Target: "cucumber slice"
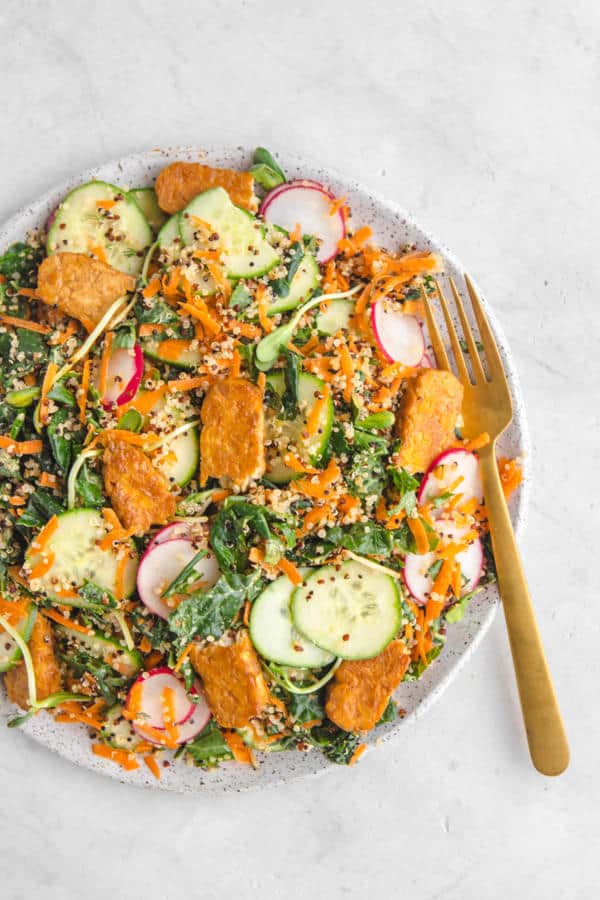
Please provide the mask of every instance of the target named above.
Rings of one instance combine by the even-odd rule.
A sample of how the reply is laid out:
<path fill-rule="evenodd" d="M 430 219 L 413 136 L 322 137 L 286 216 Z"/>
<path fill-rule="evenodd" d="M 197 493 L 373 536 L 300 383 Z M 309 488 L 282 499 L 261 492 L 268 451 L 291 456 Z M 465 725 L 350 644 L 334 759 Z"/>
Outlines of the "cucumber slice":
<path fill-rule="evenodd" d="M 338 657 L 349 659 L 364 659 L 376 657 L 390 642 L 399 630 L 401 622 L 401 600 L 398 585 L 394 578 L 350 559 L 336 567 L 330 565 L 314 570 L 293 592 L 291 603 L 291 617 L 296 629 L 309 640 Z"/>
<path fill-rule="evenodd" d="M 339 299 L 330 301 L 325 312 L 318 312 L 316 319 L 316 324 L 319 331 L 324 334 L 328 335 L 332 335 L 341 330 L 348 330 L 350 326 L 350 322 L 354 311 L 355 301 L 351 299 Z"/>
<path fill-rule="evenodd" d="M 110 265 L 119 270 L 131 275 L 136 275 L 141 271 L 146 251 L 152 242 L 152 231 L 135 199 L 116 186 L 105 182 L 92 181 L 75 189 L 68 194 L 58 208 L 55 219 L 48 233 L 47 250 L 49 255 L 56 252 L 72 252 L 89 254 L 93 247 L 101 247 Z M 102 209 L 101 203 L 115 204 L 106 209 Z"/>
<path fill-rule="evenodd" d="M 129 195 L 135 200 L 142 211 L 151 229 L 157 234 L 167 220 L 167 216 L 159 207 L 155 191 L 152 187 L 146 187 L 144 188 L 136 188 L 129 191 Z"/>
<path fill-rule="evenodd" d="M 312 254 L 306 252 L 292 280 L 289 293 L 284 297 L 278 297 L 271 303 L 267 312 L 269 316 L 294 309 L 303 301 L 309 298 L 314 291 L 319 286 L 320 278 L 320 273 L 318 265 Z"/>
<path fill-rule="evenodd" d="M 6 672 L 13 668 L 21 659 L 22 654 L 15 640 L 7 633 L 0 629 L 0 673 Z M 27 614 L 17 623 L 16 628 L 22 636 L 25 641 L 29 640 L 37 612 L 37 608 L 34 604 L 30 604 Z"/>
<path fill-rule="evenodd" d="M 276 663 L 297 668 L 321 668 L 333 662 L 336 657 L 301 637 L 294 628 L 290 616 L 290 601 L 294 586 L 285 574 L 271 582 L 252 604 L 249 628 L 252 641 L 258 652 L 267 659 Z M 304 576 L 312 571 L 307 567 L 300 570 Z"/>
<path fill-rule="evenodd" d="M 181 240 L 179 226 L 179 213 L 176 213 L 168 219 L 158 232 L 157 237 L 157 243 L 162 250 L 170 247 L 176 243 L 181 247 Z"/>
<path fill-rule="evenodd" d="M 194 217 L 208 223 L 219 236 L 219 246 L 222 250 L 225 270 L 228 277 L 235 278 L 259 277 L 269 271 L 280 262 L 280 257 L 276 250 L 266 241 L 264 228 L 255 217 L 234 205 L 223 188 L 217 187 L 206 191 L 194 198 L 180 214 L 180 233 L 185 247 L 196 243 Z M 211 247 L 208 242 L 203 242 L 203 248 Z"/>
<path fill-rule="evenodd" d="M 93 656 L 101 659 L 125 677 L 133 677 L 142 666 L 142 655 L 136 650 L 129 650 L 115 638 L 91 629 L 91 634 L 84 634 L 79 631 L 63 625 L 55 625 L 57 633 L 72 643 L 74 643 L 87 651 Z"/>
<path fill-rule="evenodd" d="M 124 706 L 120 704 L 116 704 L 107 711 L 104 724 L 101 730 L 100 735 L 101 739 L 110 746 L 116 749 L 134 751 L 141 742 L 141 738 L 133 729 L 130 723 L 123 715 L 124 710 Z"/>
<path fill-rule="evenodd" d="M 44 546 L 44 554 L 53 554 L 54 561 L 50 569 L 38 579 L 39 589 L 58 602 L 75 606 L 87 606 L 84 600 L 55 593 L 55 591 L 75 591 L 88 580 L 112 593 L 116 594 L 118 563 L 118 555 L 113 549 L 101 550 L 98 543 L 107 533 L 105 520 L 97 510 L 84 508 L 71 510 L 59 515 L 56 529 Z M 131 543 L 133 555 L 126 564 L 123 579 L 125 597 L 134 591 L 137 566 L 137 556 Z M 26 565 L 31 568 L 41 561 L 40 555 L 35 549 L 35 538 L 26 552 Z"/>
<path fill-rule="evenodd" d="M 165 363 L 175 368 L 191 371 L 197 368 L 203 361 L 203 354 L 197 349 L 193 349 L 191 341 L 170 339 L 162 341 L 151 338 L 140 341 L 144 355 L 155 361 Z"/>
<path fill-rule="evenodd" d="M 270 437 L 285 448 L 289 444 L 293 445 L 302 461 L 314 465 L 318 465 L 327 446 L 334 420 L 334 405 L 331 396 L 323 408 L 317 431 L 313 436 L 305 437 L 307 419 L 317 400 L 316 394 L 321 393 L 325 388 L 325 383 L 314 375 L 302 372 L 299 377 L 298 394 L 301 413 L 295 420 L 285 420 L 275 419 L 270 424 Z M 267 477 L 275 483 L 285 483 L 298 475 L 286 466 L 279 456 L 269 460 Z M 285 388 L 283 374 L 273 373 L 267 377 L 268 384 L 282 397 Z"/>
<path fill-rule="evenodd" d="M 199 431 L 195 428 L 174 437 L 165 447 L 167 455 L 156 462 L 157 467 L 161 470 L 171 483 L 175 483 L 181 487 L 186 485 L 198 471 L 199 461 Z"/>

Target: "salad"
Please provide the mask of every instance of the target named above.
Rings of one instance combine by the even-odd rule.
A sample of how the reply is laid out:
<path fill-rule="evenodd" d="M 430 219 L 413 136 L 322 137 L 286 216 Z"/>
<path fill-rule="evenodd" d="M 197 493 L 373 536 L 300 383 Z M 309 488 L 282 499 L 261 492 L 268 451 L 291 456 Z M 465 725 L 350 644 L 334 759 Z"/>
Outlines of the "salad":
<path fill-rule="evenodd" d="M 93 180 L 70 191 L 42 229 L 7 249 L 0 258 L 0 662 L 8 698 L 16 705 L 12 728 L 38 713 L 90 731 L 90 751 L 130 770 L 145 764 L 156 777 L 175 759 L 209 769 L 229 760 L 256 765 L 261 752 L 321 752 L 333 762 L 353 764 L 365 748 L 365 734 L 402 715 L 393 694 L 402 681 L 418 679 L 443 649 L 447 627 L 462 618 L 475 593 L 494 577 L 477 453 L 489 437 L 461 434 L 462 386 L 452 374 L 436 369 L 424 336 L 422 312 L 444 263 L 435 255 L 412 246 L 389 251 L 375 245 L 369 226 L 353 222 L 348 202 L 314 180 L 288 180 L 271 154 L 259 147 L 247 172 L 218 169 L 195 162 L 175 162 L 162 170 L 153 185 L 133 189 Z M 521 481 L 518 459 L 498 461 L 507 495 Z"/>

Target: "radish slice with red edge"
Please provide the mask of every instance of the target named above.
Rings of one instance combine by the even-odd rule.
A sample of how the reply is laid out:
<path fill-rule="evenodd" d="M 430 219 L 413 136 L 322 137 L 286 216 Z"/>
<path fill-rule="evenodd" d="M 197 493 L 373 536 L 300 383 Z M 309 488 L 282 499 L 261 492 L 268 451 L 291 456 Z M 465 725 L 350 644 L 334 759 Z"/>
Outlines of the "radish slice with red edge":
<path fill-rule="evenodd" d="M 141 725 L 146 725 L 156 729 L 164 729 L 165 725 L 163 713 L 163 693 L 166 688 L 170 688 L 174 695 L 175 722 L 177 726 L 184 725 L 193 715 L 196 706 L 188 697 L 183 679 L 175 674 L 173 670 L 165 666 L 152 669 L 142 674 L 134 683 L 128 694 L 125 705 L 129 713 L 134 712 Z"/>
<path fill-rule="evenodd" d="M 436 368 L 436 366 L 427 353 L 425 353 L 422 358 L 419 364 L 420 368 Z"/>
<path fill-rule="evenodd" d="M 183 520 L 181 521 L 169 523 L 158 531 L 148 545 L 147 550 L 150 550 L 153 546 L 164 543 L 171 540 L 178 539 L 189 539 L 192 531 L 191 523 Z"/>
<path fill-rule="evenodd" d="M 177 734 L 174 742 L 179 745 L 186 743 L 200 734 L 207 724 L 211 717 L 211 714 L 203 694 L 199 690 L 198 695 L 198 702 L 193 704 L 194 708 L 191 716 L 184 724 L 177 726 Z M 133 723 L 133 730 L 144 740 L 156 746 L 166 746 L 166 741 L 162 741 L 158 739 L 158 732 L 163 729 L 157 729 L 152 736 L 145 732 L 142 724 L 140 727 Z"/>
<path fill-rule="evenodd" d="M 118 348 L 112 353 L 108 362 L 108 366 L 105 391 L 102 400 L 103 407 L 108 410 L 115 405 L 119 406 L 129 402 L 134 398 L 142 381 L 144 370 L 144 359 L 142 350 L 140 345 L 136 343 L 132 348 Z"/>
<path fill-rule="evenodd" d="M 437 558 L 435 552 L 429 552 L 421 555 L 410 553 L 406 555 L 403 573 L 403 580 L 411 596 L 421 605 L 426 605 L 435 579 L 428 572 L 431 566 L 435 563 Z M 461 591 L 461 596 L 475 589 L 480 580 L 484 570 L 484 558 L 483 547 L 480 539 L 476 538 L 465 550 L 456 556 L 456 561 L 461 565 L 461 576 L 463 580 L 463 587 Z M 437 520 L 435 527 L 441 539 L 447 543 L 460 540 L 470 529 L 466 527 L 459 527 L 453 522 L 445 520 Z"/>
<path fill-rule="evenodd" d="M 447 492 L 459 477 L 463 480 L 451 490 L 453 494 L 461 494 L 463 503 L 475 497 L 479 503 L 483 503 L 483 491 L 478 458 L 476 454 L 464 448 L 458 448 L 444 451 L 431 464 L 422 481 L 417 498 L 419 504 L 423 504 L 428 500 Z"/>
<path fill-rule="evenodd" d="M 150 544 L 139 564 L 137 575 L 137 588 L 140 599 L 149 610 L 163 619 L 167 619 L 174 609 L 161 598 L 162 594 L 197 553 L 199 548 L 189 539 L 179 538 L 161 543 Z M 194 567 L 203 586 L 208 588 L 214 585 L 220 574 L 216 559 L 212 551 L 208 550 L 206 556 L 199 560 Z"/>
<path fill-rule="evenodd" d="M 337 198 L 320 183 L 303 180 L 290 182 L 276 188 L 267 195 L 260 209 L 265 220 L 290 232 L 299 224 L 303 234 L 316 236 L 321 242 L 316 257 L 318 263 L 326 263 L 336 255 L 339 241 L 346 236 L 345 216 L 341 209 L 332 211 L 332 206 Z"/>
<path fill-rule="evenodd" d="M 326 190 L 328 194 L 332 193 L 327 190 L 322 183 L 311 179 L 298 179 L 291 182 L 285 182 L 272 189 L 263 199 L 259 208 L 259 215 L 264 216 L 265 209 L 269 202 L 277 195 L 288 188 L 291 184 L 299 186 L 310 187 L 320 190 Z"/>
<path fill-rule="evenodd" d="M 382 299 L 371 305 L 370 311 L 371 319 L 371 325 L 375 339 L 386 359 L 391 362 L 399 362 L 407 367 L 414 367 L 419 366 L 424 355 L 425 349 L 425 342 L 420 324 L 417 318 L 394 309 L 389 303 Z"/>

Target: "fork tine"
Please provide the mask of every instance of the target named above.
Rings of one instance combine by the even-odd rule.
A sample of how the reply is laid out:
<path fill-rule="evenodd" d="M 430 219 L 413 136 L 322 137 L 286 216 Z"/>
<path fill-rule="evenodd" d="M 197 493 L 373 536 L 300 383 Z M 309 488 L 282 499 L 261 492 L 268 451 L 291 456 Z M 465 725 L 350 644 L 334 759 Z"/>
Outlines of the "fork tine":
<path fill-rule="evenodd" d="M 469 384 L 471 380 L 464 358 L 455 327 L 450 316 L 447 303 L 440 286 L 437 280 L 435 280 L 436 289 L 445 320 L 452 347 L 453 352 L 458 370 L 459 378 L 463 383 Z"/>
<path fill-rule="evenodd" d="M 471 328 L 466 316 L 461 298 L 456 287 L 454 280 L 450 277 L 449 281 L 460 320 L 463 334 L 467 344 L 469 354 L 475 382 L 484 382 L 487 380 L 472 332 Z"/>
<path fill-rule="evenodd" d="M 421 286 L 421 293 L 423 301 L 428 330 L 435 358 L 438 368 L 450 371 L 450 366 L 448 357 L 432 310 L 430 305 L 430 301 L 425 291 L 423 286 Z"/>
<path fill-rule="evenodd" d="M 465 273 L 464 277 L 486 357 L 490 379 L 499 379 L 506 381 L 503 364 L 492 332 L 481 304 L 480 300 L 468 275 Z"/>

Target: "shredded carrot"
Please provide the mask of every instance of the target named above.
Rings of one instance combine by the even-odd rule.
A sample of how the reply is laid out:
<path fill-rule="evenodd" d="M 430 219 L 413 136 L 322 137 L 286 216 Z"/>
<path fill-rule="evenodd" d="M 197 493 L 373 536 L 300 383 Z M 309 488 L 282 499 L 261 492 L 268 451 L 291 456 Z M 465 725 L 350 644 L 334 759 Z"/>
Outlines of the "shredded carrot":
<path fill-rule="evenodd" d="M 518 460 L 503 457 L 498 459 L 497 464 L 504 494 L 507 500 L 516 488 L 522 483 L 523 475 L 522 468 Z"/>
<path fill-rule="evenodd" d="M 48 334 L 53 330 L 48 326 L 44 325 L 25 319 L 4 314 L 0 314 L 0 324 L 7 325 L 42 334 Z"/>
<path fill-rule="evenodd" d="M 169 390 L 172 392 L 180 391 L 181 392 L 189 391 L 204 387 L 206 386 L 207 382 L 205 375 L 200 377 L 180 378 L 172 380 L 167 383 Z"/>
<path fill-rule="evenodd" d="M 14 495 L 10 497 L 8 501 L 11 506 L 16 507 L 24 506 L 27 502 L 25 498 L 18 495 Z"/>
<path fill-rule="evenodd" d="M 426 530 L 420 517 L 408 517 L 407 520 L 410 530 L 416 542 L 416 550 L 417 554 L 422 555 L 429 551 L 429 541 Z"/>
<path fill-rule="evenodd" d="M 222 267 L 220 264 L 207 260 L 205 264 L 210 274 L 225 298 L 228 299 L 232 292 L 232 287 L 231 283 L 225 275 Z"/>
<path fill-rule="evenodd" d="M 146 300 L 154 296 L 160 292 L 162 286 L 161 279 L 156 277 L 150 281 L 142 291 L 142 295 Z"/>
<path fill-rule="evenodd" d="M 120 440 L 135 446 L 144 447 L 150 442 L 154 441 L 158 436 L 153 433 L 147 432 L 143 434 L 139 434 L 123 429 L 105 429 L 100 436 L 102 441 L 105 442 L 108 440 Z"/>
<path fill-rule="evenodd" d="M 455 598 L 459 600 L 462 589 L 461 567 L 459 562 L 455 559 L 454 565 L 451 588 L 452 586 L 452 592 Z"/>
<path fill-rule="evenodd" d="M 160 780 L 161 775 L 159 766 L 157 761 L 154 755 L 150 754 L 143 757 L 144 758 L 144 762 L 150 771 L 157 780 Z"/>
<path fill-rule="evenodd" d="M 125 589 L 125 572 L 129 558 L 128 552 L 124 551 L 119 555 L 115 575 L 115 595 L 118 600 L 124 599 Z"/>
<path fill-rule="evenodd" d="M 161 703 L 165 730 L 166 736 L 172 743 L 176 744 L 178 737 L 178 729 L 176 723 L 175 700 L 175 693 L 172 687 L 166 686 L 161 693 Z"/>
<path fill-rule="evenodd" d="M 297 491 L 305 496 L 320 499 L 332 492 L 329 489 L 331 484 L 340 476 L 341 470 L 333 457 L 326 468 L 317 476 L 312 476 L 296 481 L 294 486 Z"/>
<path fill-rule="evenodd" d="M 474 451 L 478 450 L 484 447 L 490 443 L 490 435 L 486 432 L 484 432 L 479 435 L 469 440 L 465 441 L 464 445 L 466 450 Z"/>
<path fill-rule="evenodd" d="M 210 333 L 214 335 L 219 333 L 221 329 L 220 325 L 210 314 L 205 304 L 199 301 L 195 303 L 185 302 L 180 303 L 180 309 L 199 321 L 207 330 Z"/>
<path fill-rule="evenodd" d="M 29 603 L 26 599 L 12 600 L 6 600 L 0 596 L 0 611 L 3 616 L 8 619 L 9 623 L 12 624 L 17 625 L 23 617 L 27 614 L 29 607 Z"/>
<path fill-rule="evenodd" d="M 345 238 L 338 242 L 338 250 L 344 254 L 347 257 L 355 255 L 363 244 L 371 237 L 372 233 L 371 229 L 367 225 L 357 230 L 352 237 Z"/>
<path fill-rule="evenodd" d="M 52 488 L 56 487 L 58 482 L 56 476 L 50 473 L 44 471 L 40 474 L 39 481 L 40 485 L 44 487 Z"/>
<path fill-rule="evenodd" d="M 268 316 L 267 311 L 269 306 L 267 289 L 262 284 L 257 287 L 256 295 L 258 310 L 259 321 L 261 326 L 266 334 L 270 333 L 275 328 L 273 321 Z"/>
<path fill-rule="evenodd" d="M 365 751 L 367 746 L 366 743 L 360 743 L 357 747 L 350 759 L 348 765 L 353 766 L 358 760 Z"/>
<path fill-rule="evenodd" d="M 193 642 L 189 642 L 185 648 L 179 656 L 176 663 L 174 667 L 174 672 L 179 672 L 186 659 L 187 659 L 194 645 Z"/>
<path fill-rule="evenodd" d="M 108 199 L 106 200 L 100 200 L 96 201 L 96 205 L 98 209 L 109 210 L 115 206 L 117 201 L 113 199 Z"/>
<path fill-rule="evenodd" d="M 51 551 L 44 555 L 45 557 L 36 565 L 32 568 L 29 574 L 30 581 L 42 577 L 50 571 L 55 561 L 55 553 Z"/>
<path fill-rule="evenodd" d="M 130 404 L 120 406 L 120 409 L 123 414 L 130 408 L 136 409 L 140 414 L 144 416 L 149 414 L 164 395 L 168 386 L 164 384 L 157 388 L 152 390 L 138 392 L 138 394 Z"/>
<path fill-rule="evenodd" d="M 79 419 L 82 424 L 85 424 L 86 418 L 86 413 L 87 401 L 90 377 L 90 361 L 87 357 L 83 365 L 81 385 L 78 394 Z"/>
<path fill-rule="evenodd" d="M 288 578 L 294 585 L 298 585 L 302 583 L 303 579 L 302 575 L 295 565 L 291 561 L 284 558 L 281 558 L 277 564 L 277 566 Z"/>
<path fill-rule="evenodd" d="M 427 627 L 425 620 L 425 611 L 420 607 L 417 612 L 416 644 L 417 655 L 426 667 L 428 663 L 425 647 L 425 639 Z"/>
<path fill-rule="evenodd" d="M 112 761 L 116 763 L 126 770 L 129 771 L 139 768 L 139 764 L 134 755 L 128 751 L 115 749 L 103 744 L 92 744 L 92 752 L 96 755 Z"/>
<path fill-rule="evenodd" d="M 300 223 L 296 222 L 294 227 L 292 231 L 290 232 L 289 237 L 290 243 L 292 244 L 300 241 L 302 237 L 302 229 Z"/>
<path fill-rule="evenodd" d="M 321 396 L 315 402 L 307 418 L 306 426 L 308 434 L 311 436 L 317 433 L 322 416 L 328 405 L 331 393 L 329 386 L 326 383 L 321 392 Z"/>
<path fill-rule="evenodd" d="M 248 627 L 249 623 L 251 609 L 251 605 L 250 601 L 246 600 L 244 604 L 243 615 L 242 621 L 245 626 Z"/>
<path fill-rule="evenodd" d="M 345 208 L 347 198 L 347 194 L 344 195 L 331 201 L 329 208 L 329 215 L 332 217 L 341 210 Z"/>
<path fill-rule="evenodd" d="M 388 516 L 385 499 L 382 494 L 379 499 L 376 508 L 375 513 L 375 517 L 378 522 L 386 522 Z"/>
<path fill-rule="evenodd" d="M 260 336 L 261 330 L 257 326 L 246 323 L 234 321 L 233 331 L 239 333 L 243 337 L 251 338 L 252 339 Z"/>
<path fill-rule="evenodd" d="M 244 743 L 240 735 L 235 731 L 223 731 L 223 735 L 236 761 L 245 764 L 255 765 L 252 751 Z"/>
<path fill-rule="evenodd" d="M 166 330 L 166 326 L 162 324 L 154 323 L 141 323 L 138 328 L 138 333 L 141 338 L 145 337 L 154 336 L 155 334 L 159 334 Z"/>
<path fill-rule="evenodd" d="M 302 526 L 297 532 L 297 537 L 300 538 L 309 533 L 314 525 L 325 520 L 333 514 L 332 506 L 324 502 L 321 506 L 314 506 L 304 515 Z"/>
<path fill-rule="evenodd" d="M 355 509 L 360 507 L 360 499 L 347 493 L 346 493 L 337 499 L 337 508 L 342 515 L 347 515 Z"/>
<path fill-rule="evenodd" d="M 19 442 L 5 435 L 0 435 L 0 449 L 6 449 L 18 455 L 39 454 L 43 448 L 42 440 L 36 439 Z"/>
<path fill-rule="evenodd" d="M 346 403 L 349 403 L 352 397 L 353 389 L 354 365 L 349 351 L 347 346 L 344 342 L 340 348 L 341 369 L 345 379 L 345 386 L 343 396 Z"/>
<path fill-rule="evenodd" d="M 145 634 L 139 642 L 139 648 L 142 653 L 146 654 L 150 652 L 152 648 L 152 644 Z"/>
<path fill-rule="evenodd" d="M 298 456 L 291 452 L 286 452 L 282 458 L 284 464 L 295 472 L 303 474 L 319 474 L 320 470 L 315 468 L 308 464 L 301 461 Z"/>
<path fill-rule="evenodd" d="M 45 616 L 62 625 L 72 631 L 87 635 L 94 635 L 93 629 L 82 625 L 62 615 L 52 608 L 47 608 L 44 612 Z"/>
<path fill-rule="evenodd" d="M 258 375 L 257 382 L 257 386 L 264 392 L 266 385 L 266 376 L 264 372 L 260 372 Z"/>
<path fill-rule="evenodd" d="M 431 596 L 436 595 L 441 598 L 445 598 L 446 594 L 452 583 L 455 562 L 453 558 L 447 558 L 443 560 L 442 565 L 436 577 L 430 592 Z"/>
<path fill-rule="evenodd" d="M 31 548 L 37 552 L 41 552 L 58 528 L 58 519 L 57 515 L 53 515 L 36 537 L 32 543 Z"/>
<path fill-rule="evenodd" d="M 39 414 L 40 422 L 46 424 L 48 420 L 48 394 L 52 386 L 56 374 L 58 370 L 56 363 L 50 362 L 46 370 L 42 384 L 41 389 Z"/>
<path fill-rule="evenodd" d="M 113 332 L 107 332 L 105 340 L 104 349 L 102 354 L 100 366 L 99 387 L 99 392 L 101 397 L 105 397 L 107 386 L 108 370 L 110 361 L 113 338 Z"/>
<path fill-rule="evenodd" d="M 233 363 L 230 372 L 230 378 L 239 377 L 241 370 L 241 357 L 236 346 L 233 353 Z"/>

